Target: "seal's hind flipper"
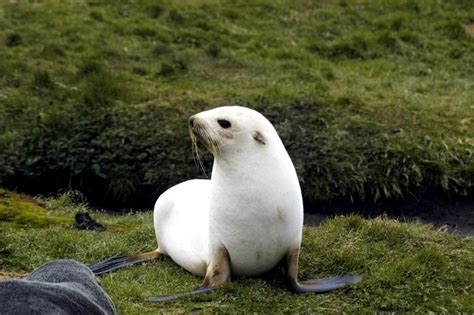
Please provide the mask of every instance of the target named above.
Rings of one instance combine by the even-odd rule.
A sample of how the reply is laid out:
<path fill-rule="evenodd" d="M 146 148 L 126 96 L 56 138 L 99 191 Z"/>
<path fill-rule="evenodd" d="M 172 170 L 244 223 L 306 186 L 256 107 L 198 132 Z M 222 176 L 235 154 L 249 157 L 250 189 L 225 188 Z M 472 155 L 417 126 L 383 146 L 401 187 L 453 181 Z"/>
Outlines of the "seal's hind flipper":
<path fill-rule="evenodd" d="M 110 272 L 123 267 L 132 265 L 149 260 L 153 259 L 157 259 L 163 255 L 160 251 L 153 251 L 151 252 L 143 253 L 135 255 L 127 256 L 114 256 L 104 260 L 92 265 L 87 266 L 94 272 L 95 275 L 99 275 L 105 273 Z"/>
<path fill-rule="evenodd" d="M 313 292 L 314 293 L 322 293 L 327 292 L 341 288 L 345 287 L 349 284 L 355 284 L 361 281 L 363 277 L 360 275 L 345 275 L 343 276 L 331 277 L 325 278 L 308 280 L 299 282 L 292 278 L 290 278 L 290 283 L 294 291 L 301 293 Z"/>
<path fill-rule="evenodd" d="M 167 296 L 163 296 L 151 298 L 146 301 L 153 302 L 164 302 L 171 301 L 175 300 L 180 297 L 200 294 L 204 294 L 216 289 L 230 278 L 231 271 L 230 262 L 230 258 L 227 250 L 224 246 L 220 246 L 215 248 L 212 252 L 212 257 L 207 269 L 203 284 L 199 287 L 191 292 L 187 292 L 175 294 Z"/>
<path fill-rule="evenodd" d="M 316 293 L 323 293 L 342 288 L 349 284 L 355 284 L 361 281 L 363 277 L 360 275 L 347 275 L 302 281 L 298 281 L 298 270 L 299 248 L 288 252 L 285 258 L 287 265 L 287 275 L 290 288 L 294 291 L 300 293 L 307 293 L 311 292 Z"/>
<path fill-rule="evenodd" d="M 159 303 L 171 301 L 175 300 L 180 297 L 186 296 L 190 296 L 195 295 L 208 293 L 215 289 L 212 289 L 205 285 L 203 285 L 190 292 L 179 293 L 171 295 L 155 297 L 147 299 L 146 301 Z"/>
<path fill-rule="evenodd" d="M 114 256 L 99 262 L 93 265 L 90 265 L 89 268 L 93 271 L 95 275 L 99 275 L 105 273 L 110 272 L 123 267 L 132 265 L 146 260 L 148 259 L 144 259 L 138 260 L 131 256 Z"/>

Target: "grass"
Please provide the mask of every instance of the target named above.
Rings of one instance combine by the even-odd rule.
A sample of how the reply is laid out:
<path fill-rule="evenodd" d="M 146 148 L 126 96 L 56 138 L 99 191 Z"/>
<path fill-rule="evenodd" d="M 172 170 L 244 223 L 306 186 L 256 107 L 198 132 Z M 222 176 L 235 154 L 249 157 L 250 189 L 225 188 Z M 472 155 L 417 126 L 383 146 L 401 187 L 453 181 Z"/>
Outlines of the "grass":
<path fill-rule="evenodd" d="M 28 196 L 15 194 L 12 193 L 0 188 L 0 221 L 12 222 L 13 225 L 24 227 L 46 227 L 51 225 L 66 224 L 67 220 L 60 216 L 50 215 L 47 210 L 37 201 Z"/>
<path fill-rule="evenodd" d="M 472 196 L 474 181 L 473 98 L 474 40 L 462 26 L 474 21 L 474 10 L 470 0 L 439 2 L 424 0 L 402 1 L 289 1 L 279 0 L 254 3 L 219 1 L 173 1 L 71 2 L 47 1 L 33 4 L 17 3 L 0 5 L 0 72 L 0 159 L 0 184 L 35 193 L 47 193 L 62 188 L 81 189 L 91 200 L 119 204 L 135 201 L 137 207 L 148 207 L 159 192 L 180 181 L 200 175 L 193 163 L 189 143 L 185 142 L 187 117 L 200 110 L 224 104 L 238 103 L 259 109 L 273 121 L 297 166 L 306 199 L 312 202 L 332 202 L 344 199 L 372 202 L 405 198 L 415 195 Z M 145 194 L 153 196 L 143 204 L 138 204 Z"/>
<path fill-rule="evenodd" d="M 179 299 L 175 302 L 163 304 L 151 304 L 143 301 L 149 297 L 190 290 L 199 285 L 201 279 L 188 273 L 167 258 L 141 265 L 124 269 L 101 277 L 100 282 L 113 299 L 120 313 L 127 314 L 138 314 L 160 312 L 186 313 L 200 311 L 208 312 L 269 313 L 291 312 L 332 313 L 337 312 L 358 313 L 389 312 L 428 313 L 470 313 L 474 312 L 473 294 L 474 276 L 472 269 L 474 242 L 473 238 L 462 238 L 435 231 L 426 225 L 415 222 L 403 223 L 383 217 L 370 220 L 351 215 L 335 217 L 327 220 L 319 227 L 305 227 L 304 232 L 300 271 L 300 278 L 310 278 L 349 273 L 360 273 L 365 275 L 364 281 L 353 287 L 327 294 L 312 294 L 296 295 L 287 291 L 280 272 L 265 277 L 236 279 L 210 295 Z M 51 216 L 59 217 L 72 223 L 68 224 L 54 224 L 41 227 L 34 224 L 27 228 L 23 225 L 18 226 L 14 220 L 0 220 L 0 272 L 12 272 L 31 271 L 49 260 L 64 258 L 72 258 L 87 264 L 115 254 L 129 254 L 154 249 L 156 246 L 151 213 L 140 213 L 123 216 L 112 216 L 101 213 L 92 213 L 93 217 L 107 226 L 107 231 L 101 233 L 75 230 L 72 226 L 74 212 L 88 210 L 86 205 L 72 203 L 70 193 L 58 197 L 39 200 Z M 37 202 L 30 199 L 31 206 L 36 206 Z M 4 193 L 0 196 L 2 203 L 5 198 Z M 1 215 L 6 209 L 0 208 Z"/>

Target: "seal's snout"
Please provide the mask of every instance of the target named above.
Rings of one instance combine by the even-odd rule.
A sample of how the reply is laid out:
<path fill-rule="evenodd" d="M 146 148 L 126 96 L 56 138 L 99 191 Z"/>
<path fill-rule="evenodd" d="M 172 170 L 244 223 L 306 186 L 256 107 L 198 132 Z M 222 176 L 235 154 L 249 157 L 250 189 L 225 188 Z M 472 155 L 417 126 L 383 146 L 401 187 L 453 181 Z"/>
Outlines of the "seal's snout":
<path fill-rule="evenodd" d="M 194 120 L 195 120 L 194 116 L 191 116 L 189 119 L 189 124 L 192 129 L 194 126 Z"/>

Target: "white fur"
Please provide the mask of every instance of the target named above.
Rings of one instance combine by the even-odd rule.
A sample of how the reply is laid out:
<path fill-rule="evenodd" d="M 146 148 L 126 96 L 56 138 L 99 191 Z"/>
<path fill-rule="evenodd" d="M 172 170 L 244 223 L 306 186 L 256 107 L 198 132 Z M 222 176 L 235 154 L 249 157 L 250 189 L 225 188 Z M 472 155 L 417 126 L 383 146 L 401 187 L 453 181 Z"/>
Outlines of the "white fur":
<path fill-rule="evenodd" d="M 249 276 L 263 273 L 275 267 L 288 251 L 299 248 L 301 242 L 303 218 L 303 206 L 300 187 L 295 170 L 290 158 L 274 128 L 266 118 L 256 111 L 244 107 L 235 106 L 218 108 L 197 114 L 194 119 L 214 131 L 212 135 L 219 144 L 220 150 L 214 154 L 214 163 L 211 181 L 201 180 L 188 181 L 172 187 L 159 198 L 155 206 L 154 220 L 159 250 L 167 254 L 177 263 L 191 272 L 202 276 L 214 249 L 223 245 L 229 252 L 233 274 Z M 224 137 L 221 128 L 217 123 L 217 119 L 227 119 L 232 123 L 231 132 L 232 137 Z M 253 139 L 256 131 L 263 135 L 264 143 Z"/>
<path fill-rule="evenodd" d="M 178 264 L 190 272 L 201 276 L 205 275 L 208 262 L 208 218 L 209 204 L 210 180 L 200 180 L 194 179 L 178 184 L 169 189 L 159 197 L 155 205 L 154 216 L 154 223 L 156 236 L 159 246 L 158 250 L 164 254 L 168 255 Z"/>

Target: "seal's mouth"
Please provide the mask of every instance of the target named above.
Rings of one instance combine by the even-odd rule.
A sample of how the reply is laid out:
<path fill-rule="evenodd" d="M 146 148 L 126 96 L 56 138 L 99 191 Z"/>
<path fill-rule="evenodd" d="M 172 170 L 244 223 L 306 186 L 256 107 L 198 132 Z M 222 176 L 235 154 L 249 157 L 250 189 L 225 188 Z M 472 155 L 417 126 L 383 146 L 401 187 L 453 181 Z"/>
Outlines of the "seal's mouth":
<path fill-rule="evenodd" d="M 206 173 L 205 168 L 200 157 L 199 149 L 198 144 L 199 143 L 203 144 L 210 153 L 216 156 L 220 151 L 218 142 L 214 140 L 207 128 L 201 123 L 194 122 L 193 124 L 194 119 L 191 121 L 190 119 L 191 125 L 189 130 L 190 132 L 190 136 L 192 143 L 192 150 L 195 161 L 200 167 L 206 177 L 209 178 Z"/>
<path fill-rule="evenodd" d="M 214 155 L 218 154 L 220 150 L 219 143 L 215 139 L 215 135 L 211 132 L 213 131 L 208 128 L 201 122 L 195 121 L 190 128 L 190 136 L 192 141 L 193 151 L 197 153 L 198 151 L 198 142 L 204 145 L 209 152 Z"/>

